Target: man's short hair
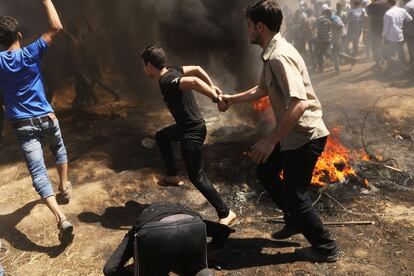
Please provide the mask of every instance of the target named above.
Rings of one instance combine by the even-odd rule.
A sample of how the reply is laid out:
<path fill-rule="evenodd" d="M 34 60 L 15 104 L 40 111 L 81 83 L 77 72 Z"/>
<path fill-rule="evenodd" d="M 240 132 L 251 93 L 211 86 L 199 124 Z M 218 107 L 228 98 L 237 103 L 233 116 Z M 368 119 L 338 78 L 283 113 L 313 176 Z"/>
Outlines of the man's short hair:
<path fill-rule="evenodd" d="M 164 50 L 159 46 L 155 45 L 151 45 L 144 49 L 141 54 L 141 57 L 145 65 L 149 63 L 151 64 L 158 69 L 163 69 L 166 65 L 166 55 Z"/>
<path fill-rule="evenodd" d="M 15 18 L 7 16 L 0 16 L 0 44 L 6 47 L 10 47 L 14 42 L 18 40 L 19 25 L 17 20 Z"/>
<path fill-rule="evenodd" d="M 267 26 L 269 30 L 275 32 L 279 32 L 283 20 L 283 16 L 282 11 L 279 6 L 275 1 L 271 0 L 258 0 L 249 5 L 246 9 L 245 15 L 256 24 L 260 22 Z"/>

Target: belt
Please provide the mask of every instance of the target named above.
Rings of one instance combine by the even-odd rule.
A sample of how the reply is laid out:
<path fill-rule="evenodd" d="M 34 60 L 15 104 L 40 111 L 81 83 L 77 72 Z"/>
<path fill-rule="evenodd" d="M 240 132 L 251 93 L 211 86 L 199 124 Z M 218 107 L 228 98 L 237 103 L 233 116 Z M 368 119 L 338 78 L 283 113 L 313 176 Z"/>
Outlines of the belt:
<path fill-rule="evenodd" d="M 43 116 L 34 118 L 23 119 L 12 122 L 13 129 L 14 128 L 18 128 L 26 126 L 32 126 L 41 124 L 51 121 L 51 119 L 49 115 L 47 115 Z"/>

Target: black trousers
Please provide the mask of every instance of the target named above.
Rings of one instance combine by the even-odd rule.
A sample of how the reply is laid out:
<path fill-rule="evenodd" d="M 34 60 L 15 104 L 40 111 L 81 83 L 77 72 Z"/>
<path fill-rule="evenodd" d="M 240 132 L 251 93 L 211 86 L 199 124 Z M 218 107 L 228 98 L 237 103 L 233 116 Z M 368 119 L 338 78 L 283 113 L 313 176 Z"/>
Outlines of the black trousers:
<path fill-rule="evenodd" d="M 314 66 L 318 65 L 318 66 L 321 71 L 324 67 L 324 58 L 330 56 L 329 51 L 329 50 L 331 46 L 331 42 L 322 41 L 318 41 L 315 50 L 315 57 L 314 61 L 318 64 L 314 64 Z"/>
<path fill-rule="evenodd" d="M 162 276 L 166 275 L 176 267 L 180 270 L 180 275 L 188 276 L 192 276 L 201 270 L 207 267 L 207 252 L 206 243 L 207 237 L 205 224 L 199 217 L 195 217 L 172 222 L 150 222 L 143 226 L 138 232 L 135 239 L 135 233 L 131 230 L 126 236 L 105 265 L 104 270 L 104 275 L 111 276 L 132 275 L 132 272 L 127 270 L 124 266 L 134 255 L 134 240 L 136 240 L 136 252 L 139 259 L 134 261 L 139 276 Z"/>
<path fill-rule="evenodd" d="M 371 48 L 374 58 L 376 64 L 379 65 L 383 59 L 381 50 L 382 50 L 382 33 L 372 32 L 370 38 L 371 42 L 370 43 Z"/>
<path fill-rule="evenodd" d="M 179 142 L 181 146 L 181 152 L 187 171 L 189 178 L 192 183 L 215 208 L 219 218 L 223 218 L 227 217 L 229 213 L 229 209 L 224 202 L 221 197 L 208 178 L 202 167 L 202 148 L 207 132 L 205 124 L 203 123 L 190 127 L 185 127 L 174 125 L 168 127 L 160 131 L 156 135 L 156 140 L 160 150 L 161 155 L 165 164 L 168 176 L 177 176 L 177 169 L 171 143 L 174 142 Z"/>
<path fill-rule="evenodd" d="M 414 65 L 414 35 L 405 35 L 405 41 L 406 39 L 409 55 L 409 63 L 413 65 Z"/>
<path fill-rule="evenodd" d="M 328 253 L 337 252 L 337 247 L 336 242 L 331 237 L 329 233 L 324 227 L 320 218 L 313 206 L 308 194 L 308 189 L 310 185 L 313 171 L 319 156 L 322 154 L 326 143 L 326 137 L 324 137 L 310 142 L 298 149 L 289 151 L 280 151 L 280 145 L 277 145 L 267 162 L 258 166 L 258 176 L 260 181 L 274 202 L 282 209 L 285 218 L 286 226 L 299 229 L 311 244 L 315 248 Z M 281 179 L 280 174 L 283 170 L 283 180 Z"/>

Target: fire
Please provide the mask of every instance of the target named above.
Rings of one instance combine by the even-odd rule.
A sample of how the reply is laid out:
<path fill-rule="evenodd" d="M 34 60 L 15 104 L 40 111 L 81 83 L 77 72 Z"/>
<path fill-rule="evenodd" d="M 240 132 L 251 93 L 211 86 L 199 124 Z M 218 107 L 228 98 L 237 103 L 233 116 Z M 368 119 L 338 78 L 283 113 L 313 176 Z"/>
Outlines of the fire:
<path fill-rule="evenodd" d="M 319 159 L 315 167 L 312 180 L 313 184 L 322 186 L 328 183 L 333 183 L 340 182 L 344 181 L 347 177 L 352 176 L 356 176 L 356 173 L 349 163 L 351 159 L 351 151 L 342 144 L 339 139 L 339 128 L 335 128 L 331 130 L 331 134 L 328 139 L 325 149 L 322 155 Z"/>
<path fill-rule="evenodd" d="M 268 97 L 264 97 L 259 100 L 254 102 L 253 105 L 254 109 L 259 112 L 263 112 L 264 111 L 268 108 L 270 107 L 270 102 Z"/>
<path fill-rule="evenodd" d="M 352 151 L 341 143 L 339 137 L 340 129 L 337 127 L 330 130 L 331 134 L 328 138 L 325 150 L 319 159 L 315 167 L 312 180 L 312 184 L 322 186 L 326 184 L 346 181 L 347 177 L 353 176 L 356 177 L 357 175 L 350 163 L 352 156 L 358 156 L 359 160 L 365 161 L 370 159 L 363 151 Z M 271 106 L 268 97 L 265 97 L 254 103 L 253 107 L 257 111 L 261 113 Z M 368 181 L 366 179 L 362 180 L 363 185 L 368 185 Z"/>

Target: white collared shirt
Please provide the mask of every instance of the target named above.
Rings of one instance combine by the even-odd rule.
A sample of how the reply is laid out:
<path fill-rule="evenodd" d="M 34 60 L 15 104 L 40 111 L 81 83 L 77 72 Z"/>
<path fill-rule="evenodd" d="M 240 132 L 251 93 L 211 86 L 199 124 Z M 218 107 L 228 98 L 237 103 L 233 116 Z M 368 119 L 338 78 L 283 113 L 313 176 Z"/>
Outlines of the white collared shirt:
<path fill-rule="evenodd" d="M 298 122 L 284 139 L 280 141 L 281 151 L 298 149 L 310 141 L 327 136 L 329 132 L 322 118 L 322 107 L 313 89 L 305 62 L 297 50 L 278 33 L 273 38 L 267 48 L 263 51 L 262 56 L 264 64 L 259 86 L 267 90 L 270 101 L 276 120 L 281 120 L 290 104 L 293 99 L 299 99 L 307 102 L 308 108 L 301 117 Z"/>
<path fill-rule="evenodd" d="M 383 35 L 384 39 L 393 42 L 400 42 L 404 41 L 403 28 L 404 23 L 412 21 L 413 19 L 408 13 L 405 9 L 395 6 L 393 6 L 386 12 L 384 16 Z"/>

